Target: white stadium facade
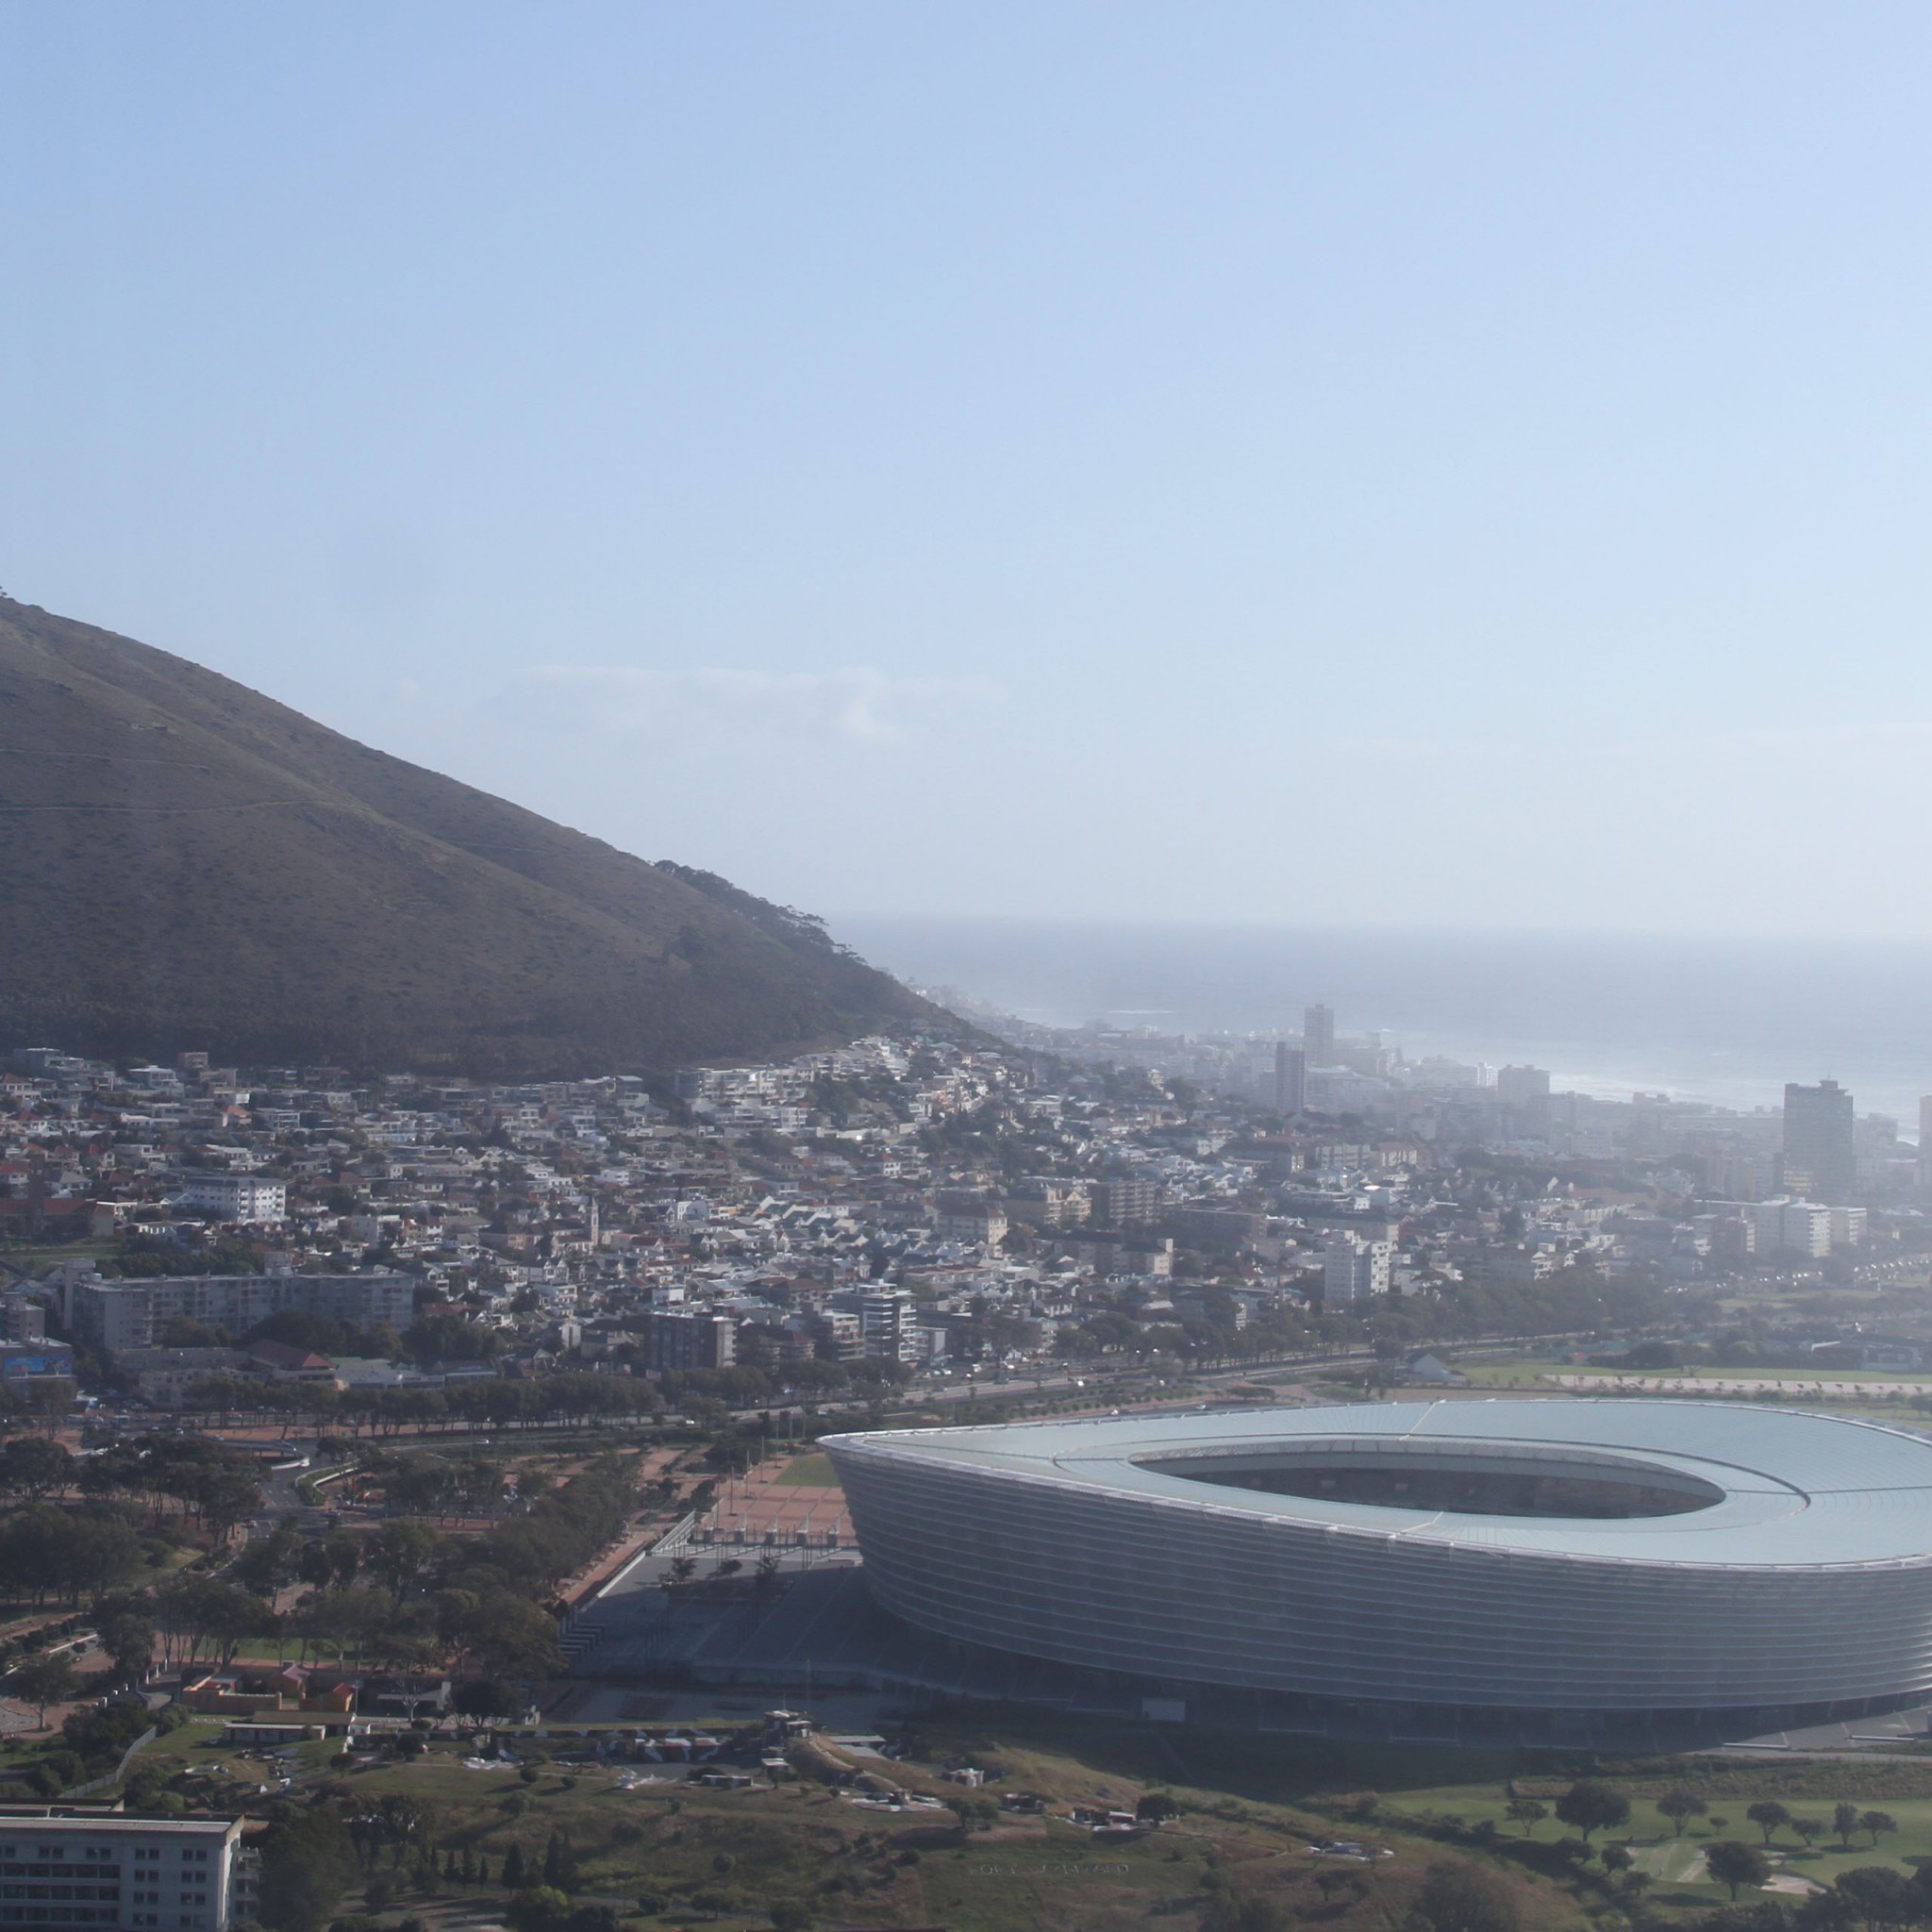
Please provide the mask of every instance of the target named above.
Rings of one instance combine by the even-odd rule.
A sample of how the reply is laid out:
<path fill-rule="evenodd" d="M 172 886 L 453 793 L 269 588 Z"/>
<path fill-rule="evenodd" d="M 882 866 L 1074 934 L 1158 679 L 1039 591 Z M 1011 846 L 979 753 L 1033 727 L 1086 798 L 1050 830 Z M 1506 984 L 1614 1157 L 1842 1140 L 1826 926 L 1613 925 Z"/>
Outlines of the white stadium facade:
<path fill-rule="evenodd" d="M 1849 1714 L 1902 1705 L 1932 1691 L 1932 1441 L 1877 1424 L 1730 1403 L 1499 1399 L 1106 1418 L 835 1436 L 823 1442 L 843 1486 L 873 1602 L 907 1624 L 953 1642 L 1184 1693 L 1192 1688 L 1314 1704 L 1523 1715 Z"/>

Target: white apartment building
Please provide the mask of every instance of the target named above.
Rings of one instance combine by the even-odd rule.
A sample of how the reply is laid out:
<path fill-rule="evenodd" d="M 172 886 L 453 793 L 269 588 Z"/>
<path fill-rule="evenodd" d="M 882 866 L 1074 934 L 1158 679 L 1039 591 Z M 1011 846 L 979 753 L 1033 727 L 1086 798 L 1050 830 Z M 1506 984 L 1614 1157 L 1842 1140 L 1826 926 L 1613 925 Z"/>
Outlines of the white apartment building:
<path fill-rule="evenodd" d="M 1777 1200 L 1751 1205 L 1749 1211 L 1755 1227 L 1757 1251 L 1760 1254 L 1786 1248 L 1811 1258 L 1823 1258 L 1831 1253 L 1833 1210 L 1825 1205 L 1803 1201 Z"/>
<path fill-rule="evenodd" d="M 918 1357 L 918 1306 L 911 1292 L 902 1290 L 866 1290 L 858 1296 L 861 1331 L 867 1356 L 910 1361 Z"/>
<path fill-rule="evenodd" d="M 254 1916 L 254 1900 L 237 1875 L 242 1820 L 151 1820 L 111 1815 L 58 1815 L 41 1807 L 0 1807 L 0 1927 L 87 1926 L 141 1932 L 219 1932 L 230 1923 Z"/>
<path fill-rule="evenodd" d="M 70 1330 L 110 1352 L 153 1347 L 171 1319 L 180 1317 L 239 1336 L 284 1308 L 295 1308 L 362 1326 L 386 1325 L 401 1332 L 413 1318 L 415 1282 L 411 1276 L 396 1274 L 334 1275 L 288 1274 L 272 1275 L 198 1276 L 111 1281 L 84 1277 L 68 1284 L 65 1315 Z"/>
<path fill-rule="evenodd" d="M 1365 1241 L 1350 1233 L 1331 1240 L 1323 1252 L 1323 1296 L 1324 1307 L 1334 1307 L 1389 1291 L 1394 1248 L 1391 1241 Z"/>
<path fill-rule="evenodd" d="M 213 1211 L 224 1221 L 241 1224 L 277 1224 L 287 1217 L 287 1187 L 283 1180 L 221 1171 L 197 1171 L 187 1174 L 178 1199 L 182 1206 Z"/>

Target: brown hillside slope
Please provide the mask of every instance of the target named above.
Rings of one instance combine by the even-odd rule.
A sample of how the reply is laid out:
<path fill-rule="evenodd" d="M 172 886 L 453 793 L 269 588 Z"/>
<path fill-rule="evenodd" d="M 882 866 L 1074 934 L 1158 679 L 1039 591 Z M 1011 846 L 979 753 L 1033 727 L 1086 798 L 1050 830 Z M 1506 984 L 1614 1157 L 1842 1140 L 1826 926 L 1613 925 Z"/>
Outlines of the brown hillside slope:
<path fill-rule="evenodd" d="M 103 631 L 0 598 L 0 1045 L 48 1043 L 108 1057 L 202 1048 L 241 1062 L 301 1061 L 510 1076 L 624 1070 L 658 1072 L 692 1059 L 773 1055 L 944 1017 L 792 916 L 689 868 L 652 865 L 513 805 L 372 749 L 192 663 Z"/>

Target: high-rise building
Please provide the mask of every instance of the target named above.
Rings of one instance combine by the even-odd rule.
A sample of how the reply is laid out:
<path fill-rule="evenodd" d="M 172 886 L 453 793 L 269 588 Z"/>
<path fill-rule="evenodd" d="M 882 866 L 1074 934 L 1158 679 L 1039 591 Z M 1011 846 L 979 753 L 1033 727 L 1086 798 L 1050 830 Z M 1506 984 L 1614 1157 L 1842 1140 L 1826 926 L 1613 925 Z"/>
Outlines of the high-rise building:
<path fill-rule="evenodd" d="M 1297 1115 L 1305 1111 L 1307 1056 L 1306 1050 L 1291 1048 L 1286 1042 L 1277 1042 L 1275 1048 L 1274 1085 L 1274 1108 L 1283 1115 Z"/>
<path fill-rule="evenodd" d="M 1921 1097 L 1919 1108 L 1919 1131 L 1918 1145 L 1919 1183 L 1921 1187 L 1932 1186 L 1932 1096 Z"/>
<path fill-rule="evenodd" d="M 1326 1068 L 1335 1065 L 1335 1014 L 1328 1006 L 1318 1003 L 1306 1008 L 1303 1032 L 1303 1045 L 1307 1067 Z"/>
<path fill-rule="evenodd" d="M 1791 1082 L 1785 1087 L 1783 1150 L 1788 1189 L 1802 1175 L 1807 1191 L 1819 1201 L 1840 1206 L 1850 1201 L 1857 1191 L 1854 1099 L 1835 1080 L 1825 1079 L 1814 1088 Z"/>
<path fill-rule="evenodd" d="M 1507 1065 L 1498 1070 L 1496 1081 L 1497 1098 L 1506 1105 L 1523 1106 L 1549 1098 L 1550 1075 L 1546 1070 L 1528 1065 L 1520 1066 Z"/>
<path fill-rule="evenodd" d="M 1393 1246 L 1390 1241 L 1364 1241 L 1348 1232 L 1332 1238 L 1323 1255 L 1323 1302 L 1329 1308 L 1390 1291 Z"/>
<path fill-rule="evenodd" d="M 1138 1177 L 1113 1177 L 1090 1181 L 1089 1190 L 1093 1218 L 1104 1224 L 1118 1227 L 1152 1221 L 1161 1209 L 1161 1184 L 1150 1179 Z"/>
<path fill-rule="evenodd" d="M 911 1291 L 899 1289 L 867 1289 L 858 1294 L 861 1335 L 867 1356 L 908 1361 L 917 1357 L 918 1306 Z"/>
<path fill-rule="evenodd" d="M 730 1316 L 705 1307 L 652 1310 L 648 1319 L 647 1340 L 650 1367 L 661 1371 L 729 1367 L 735 1363 L 736 1327 Z"/>

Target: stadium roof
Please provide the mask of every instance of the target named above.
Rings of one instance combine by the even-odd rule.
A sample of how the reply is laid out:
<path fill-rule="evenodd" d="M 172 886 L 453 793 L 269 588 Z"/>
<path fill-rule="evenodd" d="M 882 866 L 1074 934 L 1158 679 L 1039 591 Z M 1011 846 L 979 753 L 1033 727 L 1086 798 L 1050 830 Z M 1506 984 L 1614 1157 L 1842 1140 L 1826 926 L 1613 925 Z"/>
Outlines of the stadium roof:
<path fill-rule="evenodd" d="M 1574 1400 L 1509 1398 L 1136 1416 L 871 1434 L 839 1439 L 841 1446 L 933 1463 L 1258 1519 L 1274 1519 L 1380 1541 L 1694 1568 L 1826 1568 L 1932 1564 L 1932 1441 L 1883 1424 L 1732 1403 L 1625 1399 Z M 1716 1499 L 1675 1514 L 1617 1517 L 1478 1514 L 1259 1491 L 1176 1473 L 1191 1459 L 1281 1457 L 1298 1460 L 1320 1449 L 1402 1461 L 1475 1454 L 1507 1465 L 1593 1466 L 1608 1480 L 1654 1474 L 1716 1491 Z"/>

